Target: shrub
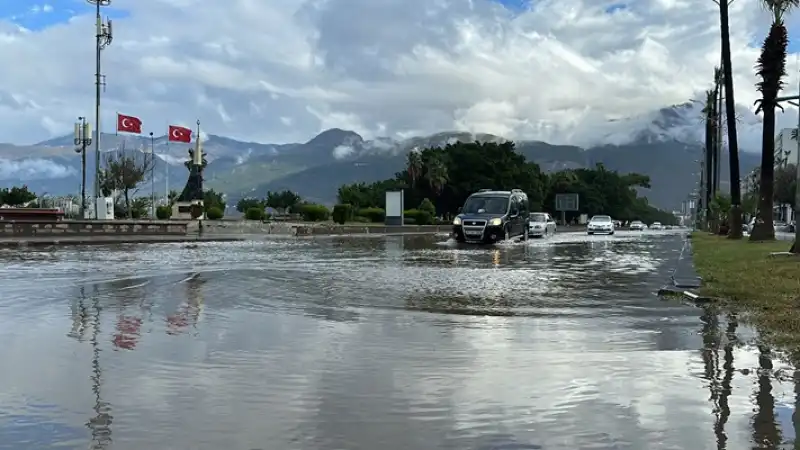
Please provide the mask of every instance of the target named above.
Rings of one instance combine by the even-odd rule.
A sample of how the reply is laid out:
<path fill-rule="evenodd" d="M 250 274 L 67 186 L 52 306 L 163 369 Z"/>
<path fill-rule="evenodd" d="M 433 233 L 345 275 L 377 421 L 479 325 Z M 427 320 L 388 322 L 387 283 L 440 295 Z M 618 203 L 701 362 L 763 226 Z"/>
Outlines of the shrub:
<path fill-rule="evenodd" d="M 210 208 L 209 208 L 206 214 L 207 219 L 212 220 L 218 220 L 222 219 L 224 214 L 221 208 L 214 206 Z"/>
<path fill-rule="evenodd" d="M 423 211 L 428 212 L 431 216 L 435 216 L 436 212 L 436 210 L 434 205 L 428 198 L 424 198 L 417 209 L 421 211 Z"/>
<path fill-rule="evenodd" d="M 171 216 L 172 212 L 172 208 L 170 206 L 166 206 L 162 205 L 163 206 L 158 206 L 156 210 L 156 215 L 157 219 L 162 220 L 168 220 Z"/>
<path fill-rule="evenodd" d="M 328 220 L 330 216 L 330 212 L 328 208 L 323 205 L 313 204 L 305 204 L 300 207 L 300 214 L 304 221 L 323 221 Z"/>
<path fill-rule="evenodd" d="M 369 223 L 371 222 L 369 218 L 364 217 L 360 216 L 357 216 L 353 218 L 353 222 L 362 223 Z"/>
<path fill-rule="evenodd" d="M 359 210 L 357 215 L 367 218 L 370 222 L 377 223 L 381 223 L 385 221 L 385 210 L 381 208 L 364 208 Z"/>
<path fill-rule="evenodd" d="M 413 220 L 413 223 L 419 225 L 428 225 L 432 224 L 433 218 L 432 214 L 427 211 L 423 211 L 418 209 L 412 209 L 404 211 L 404 216 L 409 219 Z"/>
<path fill-rule="evenodd" d="M 333 221 L 339 224 L 343 224 L 353 219 L 354 214 L 354 210 L 351 204 L 338 204 L 334 206 L 331 214 Z"/>
<path fill-rule="evenodd" d="M 260 221 L 265 219 L 266 213 L 262 207 L 249 207 L 245 212 L 245 220 L 253 220 Z"/>

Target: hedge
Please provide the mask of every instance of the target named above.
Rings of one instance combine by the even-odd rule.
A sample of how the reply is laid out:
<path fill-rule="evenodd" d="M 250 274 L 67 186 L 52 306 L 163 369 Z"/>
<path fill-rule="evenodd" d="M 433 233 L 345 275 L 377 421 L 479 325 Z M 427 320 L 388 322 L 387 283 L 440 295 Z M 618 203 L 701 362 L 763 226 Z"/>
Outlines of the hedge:
<path fill-rule="evenodd" d="M 352 220 L 354 216 L 354 209 L 352 205 L 348 204 L 338 204 L 334 206 L 331 216 L 334 222 L 340 224 L 344 224 L 347 222 Z"/>
<path fill-rule="evenodd" d="M 315 204 L 305 204 L 299 207 L 299 211 L 304 221 L 327 221 L 330 217 L 330 210 L 323 205 Z"/>

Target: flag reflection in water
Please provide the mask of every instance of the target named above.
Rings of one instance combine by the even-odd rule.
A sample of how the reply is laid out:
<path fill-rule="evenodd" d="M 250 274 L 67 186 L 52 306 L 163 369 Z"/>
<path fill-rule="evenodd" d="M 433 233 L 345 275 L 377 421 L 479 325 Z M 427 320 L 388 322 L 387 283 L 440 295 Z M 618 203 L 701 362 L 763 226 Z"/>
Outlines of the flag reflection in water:
<path fill-rule="evenodd" d="M 186 301 L 181 304 L 175 313 L 167 316 L 167 333 L 171 335 L 183 334 L 190 325 L 195 327 L 200 318 L 203 308 L 202 286 L 205 282 L 199 272 L 192 275 L 183 281 L 186 286 Z"/>
<path fill-rule="evenodd" d="M 127 315 L 120 315 L 116 325 L 116 332 L 112 339 L 113 346 L 117 349 L 131 350 L 135 349 L 141 334 L 140 330 L 143 320 L 139 317 Z"/>

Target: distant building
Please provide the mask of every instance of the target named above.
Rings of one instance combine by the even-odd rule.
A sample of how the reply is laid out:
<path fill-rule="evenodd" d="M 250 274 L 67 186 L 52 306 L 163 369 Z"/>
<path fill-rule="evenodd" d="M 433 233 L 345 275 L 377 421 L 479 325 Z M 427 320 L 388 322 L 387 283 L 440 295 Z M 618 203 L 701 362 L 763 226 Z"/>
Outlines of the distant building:
<path fill-rule="evenodd" d="M 792 128 L 783 128 L 775 138 L 775 153 L 776 165 L 778 161 L 786 163 L 797 163 L 798 159 L 798 147 L 799 141 L 792 138 L 792 132 L 796 129 Z"/>

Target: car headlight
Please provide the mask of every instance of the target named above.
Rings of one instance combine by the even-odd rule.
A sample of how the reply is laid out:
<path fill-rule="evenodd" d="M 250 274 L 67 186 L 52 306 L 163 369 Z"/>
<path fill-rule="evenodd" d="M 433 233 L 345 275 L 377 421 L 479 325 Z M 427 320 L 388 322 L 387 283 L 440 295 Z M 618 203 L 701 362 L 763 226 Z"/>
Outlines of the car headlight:
<path fill-rule="evenodd" d="M 462 221 L 460 217 L 455 217 L 453 221 L 453 225 L 461 225 Z"/>
<path fill-rule="evenodd" d="M 502 225 L 502 218 L 494 218 L 490 220 L 489 224 L 492 226 L 498 226 Z"/>

